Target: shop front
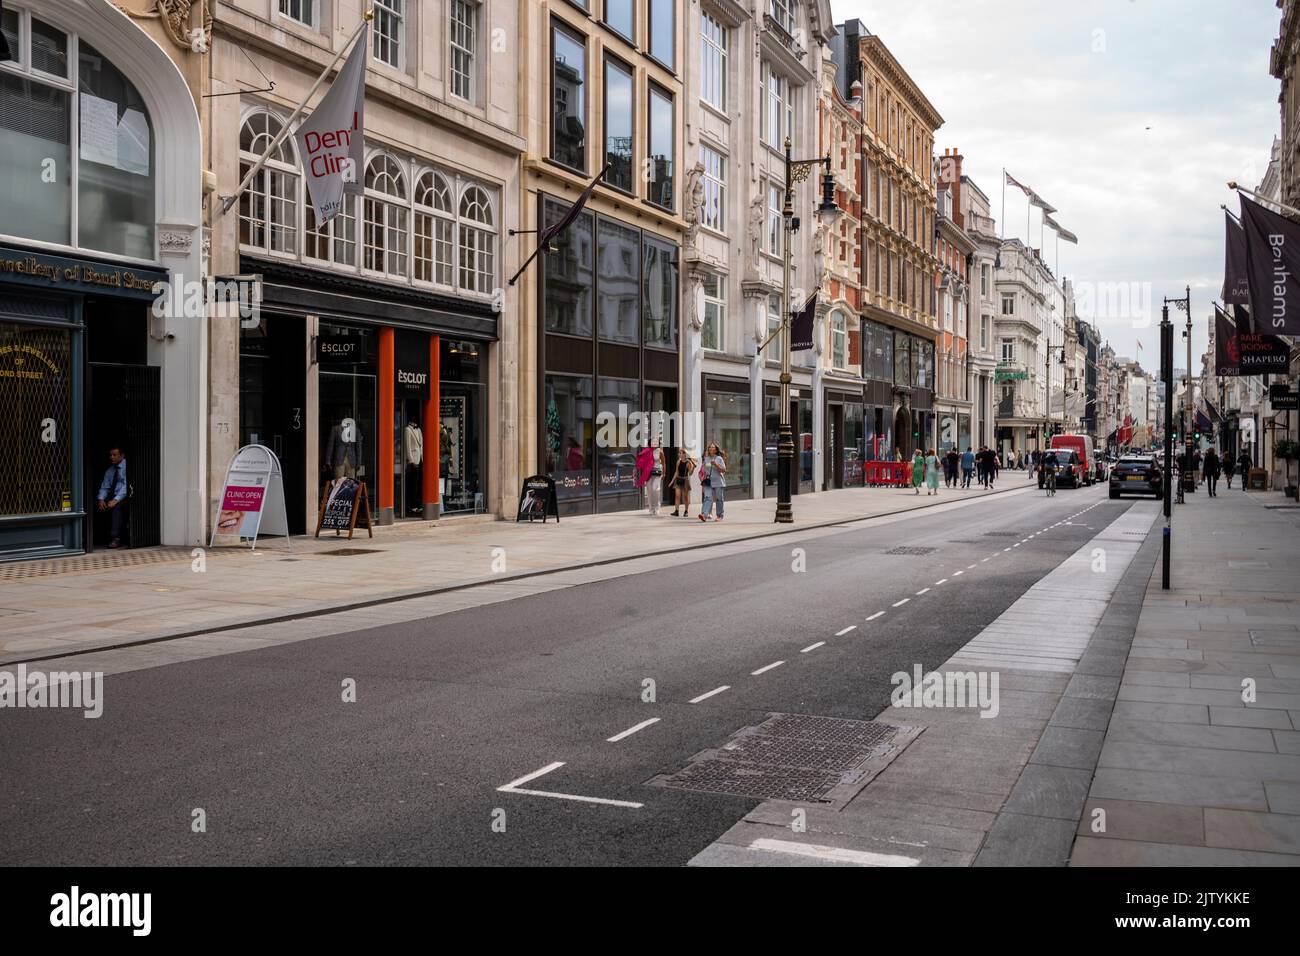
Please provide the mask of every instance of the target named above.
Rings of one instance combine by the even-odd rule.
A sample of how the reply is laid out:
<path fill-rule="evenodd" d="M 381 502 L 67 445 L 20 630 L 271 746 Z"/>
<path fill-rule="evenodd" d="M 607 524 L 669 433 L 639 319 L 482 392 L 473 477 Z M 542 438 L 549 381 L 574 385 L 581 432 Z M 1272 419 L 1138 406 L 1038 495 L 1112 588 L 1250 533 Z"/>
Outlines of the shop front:
<path fill-rule="evenodd" d="M 0 437 L 5 449 L 0 475 L 0 561 L 88 551 L 98 545 L 196 544 L 202 541 L 202 345 L 206 330 L 186 309 L 187 284 L 199 279 L 199 125 L 193 99 L 172 60 L 106 0 L 24 0 L 4 4 L 0 24 L 10 56 L 0 63 Z M 110 466 L 127 498 L 100 512 L 98 490 Z M 109 462 L 115 448 L 124 462 Z"/>
<path fill-rule="evenodd" d="M 246 255 L 241 258 L 241 271 L 263 275 L 263 303 L 258 323 L 240 331 L 240 443 L 260 442 L 277 451 L 284 473 L 291 534 L 313 529 L 319 505 L 331 482 L 347 477 L 365 485 L 378 524 L 485 511 L 487 499 L 487 355 L 497 331 L 497 318 L 489 304 L 337 275 Z"/>
<path fill-rule="evenodd" d="M 752 498 L 752 471 L 754 463 L 750 411 L 750 386 L 747 380 L 706 375 L 704 379 L 704 432 L 702 442 L 717 441 L 727 460 L 728 467 L 726 496 L 728 500 Z"/>
<path fill-rule="evenodd" d="M 6 451 L 6 475 L 0 486 L 0 559 L 27 558 L 77 552 L 110 543 L 110 517 L 97 512 L 97 493 L 113 448 L 121 450 L 133 495 L 124 504 L 120 541 L 134 547 L 160 543 L 161 416 L 160 367 L 150 362 L 148 330 L 155 284 L 167 280 L 162 270 L 60 256 L 0 243 L 0 438 Z"/>
<path fill-rule="evenodd" d="M 827 387 L 824 392 L 825 410 L 823 419 L 825 426 L 826 473 L 823 488 L 830 489 L 861 487 L 864 483 L 864 463 L 867 452 L 866 415 L 862 392 L 842 390 Z"/>
<path fill-rule="evenodd" d="M 789 388 L 789 416 L 795 449 L 792 495 L 814 492 L 814 438 L 812 389 L 806 386 Z M 778 448 L 780 417 L 780 385 L 765 382 L 764 389 L 764 444 L 765 460 L 763 497 L 777 497 L 779 465 Z"/>
<path fill-rule="evenodd" d="M 863 422 L 863 454 L 865 460 L 907 460 L 916 449 L 928 450 L 936 444 L 936 424 L 934 412 L 935 359 L 934 332 L 917 323 L 908 322 L 906 329 L 870 319 L 862 317 L 864 397 Z M 890 316 L 891 322 L 904 322 L 897 317 Z"/>
<path fill-rule="evenodd" d="M 639 509 L 644 496 L 636 487 L 636 441 L 647 429 L 638 427 L 651 412 L 679 413 L 679 250 L 676 243 L 617 219 L 588 211 L 580 214 L 566 230 L 551 240 L 551 249 L 540 256 L 538 390 L 540 417 L 537 448 L 540 470 L 555 479 L 561 514 L 584 514 Z M 564 216 L 572 202 L 540 196 L 542 229 L 555 224 Z M 661 438 L 669 463 L 686 436 L 670 428 Z"/>

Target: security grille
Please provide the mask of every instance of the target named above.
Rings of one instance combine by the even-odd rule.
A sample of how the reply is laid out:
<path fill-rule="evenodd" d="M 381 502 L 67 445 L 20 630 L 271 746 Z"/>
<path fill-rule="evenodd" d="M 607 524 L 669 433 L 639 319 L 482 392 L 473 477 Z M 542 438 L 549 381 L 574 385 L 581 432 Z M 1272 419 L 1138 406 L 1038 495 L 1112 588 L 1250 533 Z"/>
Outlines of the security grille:
<path fill-rule="evenodd" d="M 0 482 L 0 516 L 44 514 L 62 511 L 64 494 L 71 500 L 72 484 L 73 437 L 71 413 L 73 378 L 71 358 L 71 332 L 67 329 L 0 322 L 0 444 L 6 459 L 6 478 Z"/>

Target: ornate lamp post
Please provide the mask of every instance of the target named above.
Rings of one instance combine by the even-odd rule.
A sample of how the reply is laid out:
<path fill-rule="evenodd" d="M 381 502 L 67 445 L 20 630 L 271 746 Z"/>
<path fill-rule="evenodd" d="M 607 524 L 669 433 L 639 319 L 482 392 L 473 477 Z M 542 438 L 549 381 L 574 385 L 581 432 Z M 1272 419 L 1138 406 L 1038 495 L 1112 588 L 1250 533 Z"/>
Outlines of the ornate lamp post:
<path fill-rule="evenodd" d="M 840 213 L 834 199 L 834 182 L 830 169 L 830 156 L 807 160 L 791 160 L 791 139 L 787 136 L 784 142 L 785 160 L 785 189 L 782 213 L 783 243 L 783 279 L 781 339 L 782 343 L 780 383 L 778 453 L 778 491 L 775 521 L 779 523 L 793 523 L 791 496 L 794 456 L 795 452 L 789 405 L 792 304 L 790 300 L 790 280 L 792 251 L 791 241 L 801 222 L 795 217 L 792 199 L 793 185 L 806 180 L 814 166 L 823 165 L 822 201 L 816 210 L 820 221 L 829 228 Z"/>

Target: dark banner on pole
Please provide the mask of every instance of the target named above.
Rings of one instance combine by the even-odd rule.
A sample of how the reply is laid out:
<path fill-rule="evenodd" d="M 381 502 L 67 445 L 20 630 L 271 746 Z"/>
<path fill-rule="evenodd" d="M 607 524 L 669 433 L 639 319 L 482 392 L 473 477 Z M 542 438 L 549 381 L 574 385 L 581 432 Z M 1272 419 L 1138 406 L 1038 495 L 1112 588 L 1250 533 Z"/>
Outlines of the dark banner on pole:
<path fill-rule="evenodd" d="M 1275 335 L 1300 335 L 1300 225 L 1241 195 L 1242 226 L 1246 241 L 1247 274 L 1249 290 L 1251 331 L 1271 333 Z"/>
<path fill-rule="evenodd" d="M 814 292 L 802 309 L 796 314 L 792 316 L 790 333 L 791 351 L 813 349 L 813 329 L 816 310 L 817 292 Z"/>
<path fill-rule="evenodd" d="M 1245 376 L 1271 374 L 1286 374 L 1289 367 L 1289 346 L 1280 336 L 1259 334 L 1243 331 L 1228 318 L 1224 312 L 1216 307 L 1215 343 L 1216 376 Z M 1235 310 L 1239 319 L 1245 310 L 1238 306 Z"/>
<path fill-rule="evenodd" d="M 1224 281 L 1221 296 L 1225 304 L 1242 305 L 1249 305 L 1249 285 L 1247 280 L 1246 237 L 1240 224 L 1225 209 L 1225 260 Z"/>

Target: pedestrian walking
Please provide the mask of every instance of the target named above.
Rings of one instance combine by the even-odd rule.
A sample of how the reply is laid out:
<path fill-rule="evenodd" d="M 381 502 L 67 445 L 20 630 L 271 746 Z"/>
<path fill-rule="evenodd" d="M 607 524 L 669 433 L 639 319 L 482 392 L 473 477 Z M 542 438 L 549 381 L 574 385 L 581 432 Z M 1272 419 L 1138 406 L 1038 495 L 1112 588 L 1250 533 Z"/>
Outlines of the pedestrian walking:
<path fill-rule="evenodd" d="M 949 487 L 956 487 L 959 479 L 960 456 L 955 447 L 948 451 L 945 457 L 945 484 Z"/>
<path fill-rule="evenodd" d="M 995 481 L 1001 469 L 1002 465 L 1001 458 L 996 452 L 990 451 L 989 459 L 990 463 L 987 486 L 989 490 L 993 490 Z"/>
<path fill-rule="evenodd" d="M 1253 461 L 1248 451 L 1243 450 L 1237 460 L 1237 471 L 1240 476 L 1240 486 L 1241 490 L 1245 491 L 1249 489 L 1249 473 L 1253 465 Z"/>
<path fill-rule="evenodd" d="M 1222 467 L 1224 476 L 1226 479 L 1227 487 L 1231 490 L 1231 484 L 1235 469 L 1235 461 L 1230 457 L 1223 459 Z"/>
<path fill-rule="evenodd" d="M 1216 488 L 1221 466 L 1220 461 L 1215 449 L 1211 446 L 1206 452 L 1202 461 L 1202 475 L 1207 487 L 1209 497 L 1217 496 Z"/>
<path fill-rule="evenodd" d="M 664 468 L 662 449 L 657 438 L 651 444 L 641 449 L 637 456 L 637 486 L 644 489 L 646 507 L 650 515 L 659 517 L 662 500 L 662 479 Z"/>
<path fill-rule="evenodd" d="M 925 468 L 925 458 L 919 448 L 914 453 L 911 462 L 911 482 L 914 489 L 914 494 L 919 495 L 920 488 L 924 480 Z"/>
<path fill-rule="evenodd" d="M 967 490 L 970 486 L 975 466 L 975 456 L 968 445 L 961 458 L 962 476 L 962 488 Z"/>
<path fill-rule="evenodd" d="M 673 487 L 675 508 L 672 516 L 679 516 L 679 509 L 682 517 L 689 517 L 690 493 L 690 476 L 695 466 L 695 462 L 684 448 L 679 448 L 673 475 Z"/>
<path fill-rule="evenodd" d="M 1199 476 L 1202 469 L 1203 457 L 1201 450 L 1199 448 L 1194 450 L 1192 458 L 1192 464 L 1193 480 L 1194 484 L 1199 482 Z"/>
<path fill-rule="evenodd" d="M 716 442 L 710 442 L 701 463 L 700 479 L 703 490 L 703 498 L 702 509 L 699 515 L 699 521 L 709 521 L 716 503 L 716 521 L 723 521 L 725 500 L 725 477 L 727 469 L 727 457 Z"/>
<path fill-rule="evenodd" d="M 925 459 L 925 472 L 927 487 L 927 495 L 934 495 L 938 493 L 939 482 L 940 460 L 934 449 L 930 449 Z"/>

